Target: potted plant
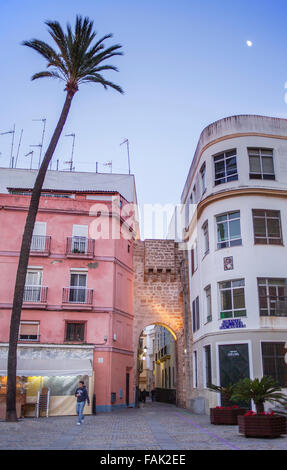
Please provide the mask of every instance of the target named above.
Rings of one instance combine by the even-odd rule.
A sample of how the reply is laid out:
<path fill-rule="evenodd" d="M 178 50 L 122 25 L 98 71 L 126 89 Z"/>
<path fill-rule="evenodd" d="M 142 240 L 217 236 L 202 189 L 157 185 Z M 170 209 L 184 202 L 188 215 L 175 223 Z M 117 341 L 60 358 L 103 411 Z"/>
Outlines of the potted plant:
<path fill-rule="evenodd" d="M 227 406 L 218 406 L 210 409 L 210 420 L 211 424 L 220 425 L 237 425 L 237 417 L 242 414 L 246 413 L 247 409 L 239 407 L 238 405 L 232 404 L 232 395 L 234 391 L 235 384 L 230 384 L 225 387 L 212 384 L 207 388 L 210 390 L 221 394 L 222 403 L 223 403 Z"/>
<path fill-rule="evenodd" d="M 232 397 L 233 400 L 241 400 L 247 402 L 253 400 L 257 412 L 249 411 L 243 415 L 238 417 L 239 433 L 243 434 L 247 437 L 266 437 L 273 438 L 278 437 L 286 432 L 286 417 L 274 414 L 274 412 L 266 413 L 264 409 L 264 405 L 265 401 L 286 404 L 287 399 L 286 395 L 281 392 L 281 387 L 272 377 L 264 376 L 261 380 L 257 378 L 253 380 L 246 378 L 239 381 L 234 387 Z"/>

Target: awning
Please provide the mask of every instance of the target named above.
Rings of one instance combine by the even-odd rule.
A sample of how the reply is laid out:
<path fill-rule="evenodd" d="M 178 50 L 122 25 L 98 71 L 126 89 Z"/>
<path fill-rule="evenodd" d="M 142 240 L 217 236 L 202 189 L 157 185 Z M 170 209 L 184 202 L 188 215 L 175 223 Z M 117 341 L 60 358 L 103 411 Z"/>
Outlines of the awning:
<path fill-rule="evenodd" d="M 87 359 L 67 359 L 63 360 L 55 359 L 17 359 L 17 376 L 80 376 L 85 375 L 92 376 L 93 371 L 92 368 L 91 360 Z M 0 376 L 7 376 L 7 359 L 0 359 Z"/>

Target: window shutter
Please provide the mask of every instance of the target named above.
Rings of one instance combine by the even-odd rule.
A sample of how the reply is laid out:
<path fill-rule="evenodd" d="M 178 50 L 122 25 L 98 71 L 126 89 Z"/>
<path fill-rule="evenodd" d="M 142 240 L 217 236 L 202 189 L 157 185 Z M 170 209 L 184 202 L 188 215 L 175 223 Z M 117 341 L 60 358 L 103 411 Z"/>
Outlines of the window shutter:
<path fill-rule="evenodd" d="M 31 324 L 21 323 L 20 326 L 20 335 L 33 335 L 37 336 L 38 334 L 38 330 L 39 324 Z"/>
<path fill-rule="evenodd" d="M 73 237 L 84 237 L 88 238 L 88 225 L 73 225 Z"/>
<path fill-rule="evenodd" d="M 33 234 L 33 235 L 42 236 L 46 236 L 46 222 L 36 222 L 34 227 Z"/>

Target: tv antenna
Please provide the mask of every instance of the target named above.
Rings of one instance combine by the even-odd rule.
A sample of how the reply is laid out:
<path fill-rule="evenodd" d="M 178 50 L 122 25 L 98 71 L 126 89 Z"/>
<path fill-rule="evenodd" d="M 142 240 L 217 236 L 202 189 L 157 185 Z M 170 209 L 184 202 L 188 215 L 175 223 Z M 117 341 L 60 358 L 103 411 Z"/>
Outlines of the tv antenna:
<path fill-rule="evenodd" d="M 33 156 L 34 152 L 33 150 L 28 153 L 24 155 L 27 156 L 31 155 L 30 166 L 30 171 L 32 168 L 33 160 Z"/>
<path fill-rule="evenodd" d="M 111 170 L 110 173 L 112 173 L 112 161 L 109 161 L 103 164 L 105 166 L 110 166 Z"/>
<path fill-rule="evenodd" d="M 74 171 L 75 169 L 75 167 L 73 167 L 73 161 L 74 151 L 75 137 L 75 133 L 70 133 L 72 134 L 67 134 L 64 136 L 73 137 L 72 148 L 71 154 L 71 158 L 70 160 L 65 162 L 65 163 L 70 165 L 70 171 Z"/>
<path fill-rule="evenodd" d="M 129 173 L 130 175 L 130 158 L 129 145 L 129 141 L 130 140 L 126 139 L 119 145 L 122 145 L 126 143 L 127 145 L 128 162 L 128 167 Z"/>
<path fill-rule="evenodd" d="M 43 119 L 33 119 L 33 121 L 41 121 L 43 123 L 43 127 L 41 143 L 37 145 L 32 145 L 35 147 L 39 147 L 40 149 L 39 160 L 38 167 L 39 169 L 41 164 L 42 152 L 44 139 L 46 124 L 46 118 L 41 118 Z M 31 147 L 33 146 L 31 145 L 30 145 Z"/>
<path fill-rule="evenodd" d="M 0 133 L 0 135 L 12 134 L 11 151 L 10 155 L 10 159 L 9 168 L 13 168 L 14 159 L 13 156 L 14 137 L 15 135 L 15 123 L 13 128 L 14 129 L 6 132 L 4 132 Z"/>
<path fill-rule="evenodd" d="M 21 142 L 22 140 L 23 130 L 22 128 L 19 141 L 17 153 L 15 163 L 15 168 L 16 168 L 18 160 L 19 153 L 20 149 Z"/>

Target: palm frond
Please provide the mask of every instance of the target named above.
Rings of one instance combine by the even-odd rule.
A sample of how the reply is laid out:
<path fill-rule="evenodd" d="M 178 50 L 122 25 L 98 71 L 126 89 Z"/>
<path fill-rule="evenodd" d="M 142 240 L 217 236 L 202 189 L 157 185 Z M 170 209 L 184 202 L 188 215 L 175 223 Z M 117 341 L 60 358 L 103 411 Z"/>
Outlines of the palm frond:
<path fill-rule="evenodd" d="M 84 17 L 77 15 L 74 28 L 68 22 L 65 32 L 58 21 L 45 21 L 49 33 L 57 47 L 55 49 L 45 42 L 35 39 L 28 41 L 24 41 L 22 44 L 33 49 L 43 56 L 46 60 L 46 67 L 51 70 L 34 74 L 32 78 L 33 80 L 44 77 L 58 78 L 66 81 L 66 90 L 70 90 L 71 93 L 75 93 L 78 89 L 78 84 L 86 82 L 92 82 L 101 84 L 105 89 L 112 88 L 121 93 L 123 93 L 122 87 L 106 79 L 99 73 L 107 70 L 118 71 L 117 67 L 113 65 L 104 63 L 108 59 L 115 56 L 123 55 L 121 50 L 122 46 L 117 44 L 107 47 L 104 44 L 106 40 L 111 38 L 113 34 L 107 34 L 94 43 L 97 32 L 93 28 L 93 22 L 88 17 Z"/>
<path fill-rule="evenodd" d="M 119 93 L 124 94 L 124 92 L 122 88 L 112 82 L 105 80 L 103 77 L 97 76 L 99 74 L 94 74 L 96 75 L 86 76 L 80 80 L 81 83 L 85 83 L 90 82 L 98 83 L 104 86 L 105 89 L 109 89 L 107 88 L 110 87 L 114 89 L 119 92 Z"/>
<path fill-rule="evenodd" d="M 65 80 L 64 79 L 61 75 L 56 72 L 48 71 L 45 71 L 34 74 L 31 78 L 31 80 L 35 80 L 35 79 L 48 77 L 49 78 L 56 78 L 61 80 Z"/>

